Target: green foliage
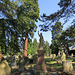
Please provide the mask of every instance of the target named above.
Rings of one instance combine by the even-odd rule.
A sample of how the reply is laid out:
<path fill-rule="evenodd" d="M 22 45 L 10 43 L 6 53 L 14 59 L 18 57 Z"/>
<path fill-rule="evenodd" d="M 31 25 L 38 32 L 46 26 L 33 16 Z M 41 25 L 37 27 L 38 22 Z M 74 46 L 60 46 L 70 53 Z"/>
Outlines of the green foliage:
<path fill-rule="evenodd" d="M 73 18 L 74 16 L 74 11 L 75 7 L 74 9 L 75 1 L 75 0 L 59 0 L 61 1 L 57 4 L 61 7 L 60 8 L 58 11 L 51 14 L 47 16 L 48 15 L 44 14 L 41 16 L 42 20 L 40 20 L 44 23 L 41 25 L 39 26 L 41 26 L 41 30 L 46 31 L 50 30 L 51 28 L 51 24 L 57 22 L 62 18 L 64 20 L 64 24 L 68 22 L 70 18 Z M 72 22 L 75 23 L 75 22 L 74 18 Z"/>
<path fill-rule="evenodd" d="M 28 54 L 32 54 L 32 55 L 36 54 L 39 46 L 39 44 L 35 38 L 33 42 L 31 40 L 28 44 Z"/>
<path fill-rule="evenodd" d="M 50 47 L 48 42 L 47 40 L 44 44 L 44 50 L 46 50 L 46 55 L 50 53 Z"/>
<path fill-rule="evenodd" d="M 26 35 L 27 32 L 29 35 L 28 37 L 33 37 L 34 33 L 32 32 L 35 32 L 37 27 L 35 23 L 35 20 L 36 22 L 39 17 L 39 11 L 38 4 L 38 0 L 34 1 L 36 0 L 30 0 L 32 1 L 28 0 L 24 0 L 24 3 L 23 1 L 22 6 L 21 4 L 17 11 L 17 15 L 19 22 L 20 23 L 22 28 L 21 29 L 21 30 L 23 34 L 23 36 Z"/>
<path fill-rule="evenodd" d="M 0 36 L 1 36 L 0 40 L 1 50 L 3 53 L 7 53 L 7 52 L 12 54 L 20 51 L 20 47 L 22 46 L 21 43 L 23 43 L 25 38 L 26 38 L 26 33 L 28 33 L 28 38 L 31 39 L 29 38 L 33 37 L 35 30 L 36 32 L 37 27 L 35 23 L 39 17 L 39 11 L 38 4 L 38 0 L 30 0 L 32 1 L 28 0 L 13 0 L 15 1 L 11 0 L 1 0 L 0 3 L 0 7 L 1 7 L 0 11 L 3 13 L 0 13 L 0 18 L 1 16 L 0 21 L 0 33 L 1 31 Z M 3 17 L 5 18 L 2 18 Z"/>
<path fill-rule="evenodd" d="M 67 30 L 63 31 L 59 39 L 61 43 L 61 47 L 62 47 L 67 51 L 65 52 L 69 52 L 69 47 L 75 44 L 74 40 L 75 40 L 74 36 L 75 38 L 75 25 L 71 25 L 73 26 L 70 26 Z"/>
<path fill-rule="evenodd" d="M 62 27 L 61 22 L 56 22 L 55 25 L 52 25 L 52 31 L 51 29 L 52 35 L 52 42 L 51 46 L 52 52 L 58 54 L 59 49 L 60 45 L 60 43 L 59 38 L 62 32 L 63 25 Z"/>

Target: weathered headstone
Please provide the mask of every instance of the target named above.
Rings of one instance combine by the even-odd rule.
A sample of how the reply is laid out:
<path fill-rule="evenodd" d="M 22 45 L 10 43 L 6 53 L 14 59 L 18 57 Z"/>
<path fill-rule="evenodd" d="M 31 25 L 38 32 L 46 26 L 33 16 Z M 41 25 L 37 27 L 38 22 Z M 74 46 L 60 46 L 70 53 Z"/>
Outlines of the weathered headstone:
<path fill-rule="evenodd" d="M 73 68 L 72 61 L 63 61 L 63 71 L 65 72 L 69 72 L 73 70 Z"/>
<path fill-rule="evenodd" d="M 7 61 L 6 60 L 2 60 L 2 53 L 0 53 L 0 75 L 10 75 L 11 74 L 11 70 L 10 66 L 9 66 Z"/>
<path fill-rule="evenodd" d="M 72 58 L 74 56 L 72 52 L 71 57 Z"/>
<path fill-rule="evenodd" d="M 66 61 L 66 54 L 63 52 L 62 51 L 61 57 L 61 61 Z"/>
<path fill-rule="evenodd" d="M 10 75 L 11 73 L 11 68 L 9 66 L 7 61 L 6 60 L 0 63 L 0 75 Z"/>
<path fill-rule="evenodd" d="M 17 66 L 16 61 L 16 60 L 15 56 L 12 56 L 10 60 L 11 60 L 10 66 L 12 67 L 10 68 L 15 68 Z"/>
<path fill-rule="evenodd" d="M 52 58 L 55 59 L 56 58 L 56 54 L 53 54 Z"/>

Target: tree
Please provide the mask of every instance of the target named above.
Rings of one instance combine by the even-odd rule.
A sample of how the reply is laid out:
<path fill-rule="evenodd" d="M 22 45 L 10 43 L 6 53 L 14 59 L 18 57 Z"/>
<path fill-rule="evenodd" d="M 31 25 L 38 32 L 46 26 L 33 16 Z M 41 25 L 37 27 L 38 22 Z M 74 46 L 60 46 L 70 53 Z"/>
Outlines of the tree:
<path fill-rule="evenodd" d="M 5 46 L 6 48 L 5 44 L 6 40 L 5 33 L 6 28 L 5 27 L 5 21 L 2 21 L 0 20 L 1 21 L 0 26 L 0 42 L 1 50 L 4 54 L 5 52 Z"/>
<path fill-rule="evenodd" d="M 39 11 L 38 4 L 38 0 L 30 0 L 32 1 L 28 0 L 25 0 L 19 8 L 17 12 L 19 13 L 17 13 L 18 19 L 19 20 L 21 25 L 22 25 L 22 27 L 23 37 L 25 34 L 25 43 L 24 56 L 27 56 L 27 50 L 28 38 L 33 37 L 34 32 L 35 32 L 37 27 L 35 23 L 35 20 L 36 22 L 39 17 Z"/>
<path fill-rule="evenodd" d="M 32 55 L 36 54 L 39 47 L 39 42 L 38 44 L 37 39 L 34 39 L 32 43 L 32 41 L 29 41 L 28 46 L 28 52 L 27 53 Z"/>
<path fill-rule="evenodd" d="M 0 1 L 0 11 L 1 13 L 0 13 L 0 16 L 1 18 L 0 18 L 0 21 L 1 23 L 0 23 L 0 28 L 2 28 L 1 32 L 2 31 L 2 36 L 0 40 L 1 41 L 5 43 L 0 43 L 2 49 L 2 52 L 4 50 L 4 52 L 3 53 L 10 52 L 10 49 L 12 53 L 12 50 L 11 49 L 13 49 L 13 52 L 15 52 L 15 51 L 19 51 L 20 49 L 19 49 L 19 44 L 18 44 L 18 41 L 17 38 L 18 38 L 18 35 L 20 35 L 18 34 L 19 33 L 18 26 L 17 26 L 17 20 L 16 20 L 16 10 L 17 10 L 18 6 L 16 3 L 11 0 L 2 0 Z M 5 41 L 2 41 L 3 39 L 5 39 Z M 14 39 L 15 41 L 13 41 Z M 12 47 L 11 45 L 13 45 Z M 15 7 L 17 7 L 15 8 Z M 11 48 L 10 47 L 11 46 Z M 15 49 L 15 48 L 17 48 Z M 17 34 L 17 35 L 16 34 Z M 15 39 L 16 39 L 16 40 Z M 17 46 L 17 47 L 16 46 Z M 5 50 L 4 49 L 5 49 Z M 17 49 L 17 50 L 16 50 Z"/>
<path fill-rule="evenodd" d="M 61 43 L 61 49 L 62 47 L 66 50 L 64 51 L 69 53 L 69 47 L 75 44 L 74 39 L 75 41 L 74 35 L 75 37 L 75 25 L 73 25 L 71 26 L 64 31 L 62 33 L 59 39 Z"/>
<path fill-rule="evenodd" d="M 63 18 L 64 22 L 65 23 L 69 21 L 69 19 L 74 17 L 75 10 L 74 9 L 75 4 L 75 0 L 59 0 L 61 1 L 57 4 L 60 6 L 60 10 L 58 10 L 58 11 L 54 13 L 49 15 L 50 16 L 46 16 L 46 14 L 42 14 L 44 15 L 40 17 L 43 19 L 41 20 L 43 23 L 41 26 L 40 24 L 41 30 L 46 31 L 50 30 L 51 28 L 51 24 L 57 22 L 62 18 Z M 75 23 L 75 19 L 74 18 L 72 22 Z"/>
<path fill-rule="evenodd" d="M 60 45 L 60 43 L 59 39 L 62 32 L 63 24 L 62 26 L 61 22 L 56 22 L 55 25 L 52 25 L 52 31 L 51 29 L 52 35 L 52 45 L 51 46 L 52 52 L 58 54 L 59 49 Z"/>
<path fill-rule="evenodd" d="M 29 41 L 28 45 L 28 49 L 27 54 L 32 54 L 33 46 L 33 45 L 32 41 Z"/>
<path fill-rule="evenodd" d="M 34 39 L 33 44 L 32 54 L 36 54 L 39 47 L 39 42 L 38 44 L 37 39 Z"/>
<path fill-rule="evenodd" d="M 46 55 L 50 53 L 50 47 L 48 41 L 45 41 L 44 46 L 44 50 L 46 50 Z"/>
<path fill-rule="evenodd" d="M 20 38 L 20 41 L 23 42 L 25 37 L 26 41 L 25 42 L 25 50 L 23 51 L 26 51 L 26 52 L 23 53 L 26 53 L 25 57 L 26 56 L 27 56 L 27 47 L 28 39 L 31 39 L 29 38 L 33 37 L 34 31 L 36 31 L 37 25 L 36 27 L 35 20 L 36 22 L 39 17 L 39 11 L 38 4 L 38 0 L 31 0 L 33 1 L 27 0 L 13 0 L 15 1 L 11 0 L 7 1 L 9 0 L 1 0 L 0 3 L 0 8 L 1 6 L 0 10 L 2 13 L 1 15 L 0 13 L 1 18 L 3 15 L 4 17 L 3 21 L 4 19 L 6 23 L 5 26 L 7 29 L 3 32 L 5 32 L 7 33 L 3 35 L 6 35 L 7 39 L 6 38 L 6 43 L 9 47 L 10 48 L 11 47 L 9 43 L 13 43 L 13 50 L 15 45 L 15 49 L 17 45 L 18 49 L 19 49 L 19 45 L 21 45 L 17 42 L 19 41 L 18 38 Z M 5 18 L 6 16 L 6 20 Z M 16 37 L 16 41 L 15 39 Z"/>

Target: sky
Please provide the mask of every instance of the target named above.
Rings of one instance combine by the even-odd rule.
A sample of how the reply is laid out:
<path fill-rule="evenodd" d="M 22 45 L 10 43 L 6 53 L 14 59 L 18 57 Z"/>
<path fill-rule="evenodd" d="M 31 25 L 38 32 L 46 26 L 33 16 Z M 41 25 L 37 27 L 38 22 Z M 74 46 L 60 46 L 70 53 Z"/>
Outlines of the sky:
<path fill-rule="evenodd" d="M 45 14 L 50 15 L 52 13 L 57 12 L 55 11 L 59 10 L 59 6 L 57 5 L 60 0 L 38 0 L 40 13 L 39 15 L 41 16 L 43 13 L 47 13 Z M 52 37 L 51 32 L 52 31 L 44 32 L 40 31 L 40 27 L 39 26 L 42 22 L 39 21 L 35 24 L 38 26 L 37 31 L 37 32 L 34 33 L 34 38 L 32 39 L 36 38 L 39 43 L 39 41 L 38 30 L 41 34 L 42 32 L 44 39 L 44 41 L 48 41 L 50 45 L 51 43 L 52 38 L 50 37 Z"/>
<path fill-rule="evenodd" d="M 38 0 L 39 6 L 39 12 L 40 10 L 39 16 L 43 15 L 44 12 L 46 15 L 49 15 L 53 13 L 58 11 L 60 8 L 58 5 L 58 4 L 60 0 Z M 44 40 L 44 41 L 48 41 L 50 45 L 51 43 L 52 38 L 51 31 L 44 32 L 40 31 L 40 29 L 39 25 L 43 23 L 39 21 L 36 23 L 36 24 L 38 28 L 37 27 L 37 32 L 34 33 L 34 38 L 32 40 L 35 38 L 36 38 L 39 43 L 39 40 L 38 31 L 43 34 Z M 67 29 L 69 27 L 69 23 L 67 24 L 63 27 L 63 29 Z M 60 21 L 63 22 L 63 21 L 64 20 Z"/>
<path fill-rule="evenodd" d="M 39 14 L 40 16 L 43 15 L 44 12 L 46 15 L 49 15 L 59 10 L 60 8 L 58 5 L 58 4 L 60 0 L 38 0 L 40 13 Z M 40 31 L 40 29 L 39 25 L 43 23 L 39 21 L 35 24 L 38 26 L 37 31 L 37 32 L 34 33 L 34 38 L 32 39 L 36 38 L 39 43 L 39 41 L 38 30 L 41 34 L 42 32 L 44 39 L 44 41 L 48 41 L 49 43 L 50 44 L 51 44 L 52 36 L 51 31 L 44 32 Z M 63 28 L 64 30 L 68 28 L 70 26 L 69 23 L 67 25 L 66 23 L 64 27 L 63 25 Z M 63 22 L 63 20 L 60 21 Z"/>

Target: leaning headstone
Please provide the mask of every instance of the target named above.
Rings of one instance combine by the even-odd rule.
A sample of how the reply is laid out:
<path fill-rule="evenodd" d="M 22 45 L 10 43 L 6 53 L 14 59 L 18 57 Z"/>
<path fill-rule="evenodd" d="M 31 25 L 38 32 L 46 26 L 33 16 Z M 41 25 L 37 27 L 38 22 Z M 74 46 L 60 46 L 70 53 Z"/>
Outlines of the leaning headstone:
<path fill-rule="evenodd" d="M 11 74 L 11 70 L 10 66 L 9 66 L 7 61 L 5 60 L 1 62 L 0 63 L 0 75 L 10 75 Z"/>
<path fill-rule="evenodd" d="M 62 51 L 61 57 L 61 61 L 66 61 L 66 54 L 63 52 Z"/>
<path fill-rule="evenodd" d="M 16 67 L 17 65 L 16 64 L 16 60 L 15 56 L 13 56 L 11 57 L 11 61 L 10 65 L 12 69 Z"/>
<path fill-rule="evenodd" d="M 73 68 L 72 61 L 63 61 L 63 71 L 65 72 L 69 72 L 73 70 Z"/>

